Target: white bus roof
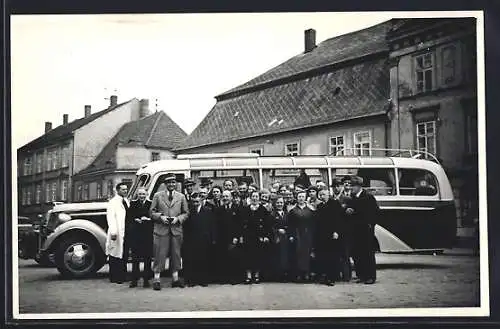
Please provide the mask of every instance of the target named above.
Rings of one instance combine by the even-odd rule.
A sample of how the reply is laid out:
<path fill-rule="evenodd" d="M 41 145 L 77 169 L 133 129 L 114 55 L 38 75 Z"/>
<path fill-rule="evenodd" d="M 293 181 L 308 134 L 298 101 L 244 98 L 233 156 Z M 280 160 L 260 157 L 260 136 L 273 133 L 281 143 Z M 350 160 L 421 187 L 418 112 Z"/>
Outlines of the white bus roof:
<path fill-rule="evenodd" d="M 439 170 L 440 165 L 432 161 L 411 158 L 397 157 L 384 157 L 364 156 L 360 157 L 350 156 L 298 156 L 294 157 L 284 156 L 247 156 L 239 154 L 229 154 L 192 155 L 188 157 L 182 156 L 183 159 L 159 160 L 144 165 L 138 170 L 137 174 L 149 173 L 150 174 L 159 172 L 193 170 L 226 168 L 230 169 L 245 168 L 272 168 L 276 167 L 301 168 L 342 167 L 356 167 L 363 166 L 386 167 L 420 168 L 434 171 Z"/>

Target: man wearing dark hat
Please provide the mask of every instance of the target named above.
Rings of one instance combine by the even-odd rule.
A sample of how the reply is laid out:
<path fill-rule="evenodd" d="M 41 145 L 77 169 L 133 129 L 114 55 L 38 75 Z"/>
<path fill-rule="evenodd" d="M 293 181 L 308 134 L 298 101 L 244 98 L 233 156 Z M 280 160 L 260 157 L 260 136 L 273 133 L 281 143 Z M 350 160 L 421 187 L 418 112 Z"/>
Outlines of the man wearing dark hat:
<path fill-rule="evenodd" d="M 167 189 L 156 193 L 153 198 L 150 210 L 151 217 L 154 222 L 154 279 L 153 286 L 154 290 L 161 290 L 160 278 L 160 274 L 165 268 L 166 259 L 170 254 L 170 258 L 169 266 L 172 273 L 172 287 L 184 287 L 179 279 L 178 272 L 181 267 L 181 248 L 183 237 L 182 223 L 186 220 L 189 214 L 188 202 L 182 193 L 175 191 L 176 183 L 176 177 L 173 173 L 166 174 L 165 183 Z"/>
<path fill-rule="evenodd" d="M 185 194 L 184 192 L 184 194 L 189 204 L 191 200 L 191 195 L 193 192 L 194 187 L 196 184 L 192 179 L 188 178 L 184 181 Z"/>
<path fill-rule="evenodd" d="M 200 194 L 195 191 L 192 195 L 192 207 L 189 215 L 184 224 L 184 228 L 185 240 L 183 245 L 185 254 L 185 258 L 183 258 L 184 276 L 189 286 L 199 285 L 203 286 L 207 286 L 212 259 L 212 255 L 211 250 L 216 240 L 216 224 L 212 207 L 202 204 Z"/>
<path fill-rule="evenodd" d="M 352 190 L 351 194 L 351 198 L 347 203 L 345 210 L 346 215 L 351 227 L 351 238 L 353 242 L 351 246 L 352 257 L 353 257 L 358 278 L 357 283 L 371 284 L 375 283 L 376 277 L 375 249 L 373 244 L 374 240 L 374 226 L 376 223 L 379 210 L 376 200 L 371 194 L 362 188 L 363 180 L 360 176 L 353 176 L 350 181 Z"/>
<path fill-rule="evenodd" d="M 209 190 L 210 190 L 213 182 L 210 178 L 206 177 L 202 177 L 200 183 L 200 187 L 205 187 Z"/>

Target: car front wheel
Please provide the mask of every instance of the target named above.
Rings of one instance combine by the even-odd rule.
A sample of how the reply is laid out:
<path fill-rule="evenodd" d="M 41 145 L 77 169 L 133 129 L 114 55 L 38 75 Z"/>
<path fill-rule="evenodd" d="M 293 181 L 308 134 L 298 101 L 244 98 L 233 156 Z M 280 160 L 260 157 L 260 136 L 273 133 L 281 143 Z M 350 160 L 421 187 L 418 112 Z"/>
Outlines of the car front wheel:
<path fill-rule="evenodd" d="M 99 245 L 92 237 L 82 234 L 73 235 L 68 238 L 63 240 L 56 252 L 55 259 L 56 265 L 60 273 L 67 278 L 78 278 L 87 277 L 96 273 L 104 264 L 105 257 Z"/>

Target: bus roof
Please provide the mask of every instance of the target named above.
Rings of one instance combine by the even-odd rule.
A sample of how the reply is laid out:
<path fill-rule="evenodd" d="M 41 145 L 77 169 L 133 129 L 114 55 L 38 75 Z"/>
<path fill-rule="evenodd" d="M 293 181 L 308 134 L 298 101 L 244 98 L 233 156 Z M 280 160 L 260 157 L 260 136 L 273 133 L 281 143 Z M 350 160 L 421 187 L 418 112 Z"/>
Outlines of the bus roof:
<path fill-rule="evenodd" d="M 170 171 L 197 170 L 204 169 L 227 168 L 271 168 L 276 167 L 299 168 L 343 167 L 373 166 L 376 167 L 400 167 L 428 169 L 434 171 L 441 166 L 433 161 L 419 159 L 400 157 L 364 156 L 297 156 L 293 157 L 287 156 L 239 156 L 235 154 L 215 154 L 213 155 L 205 155 L 186 157 L 181 157 L 184 159 L 175 159 L 154 161 L 144 165 L 137 171 L 138 175 L 145 173 L 152 173 Z"/>

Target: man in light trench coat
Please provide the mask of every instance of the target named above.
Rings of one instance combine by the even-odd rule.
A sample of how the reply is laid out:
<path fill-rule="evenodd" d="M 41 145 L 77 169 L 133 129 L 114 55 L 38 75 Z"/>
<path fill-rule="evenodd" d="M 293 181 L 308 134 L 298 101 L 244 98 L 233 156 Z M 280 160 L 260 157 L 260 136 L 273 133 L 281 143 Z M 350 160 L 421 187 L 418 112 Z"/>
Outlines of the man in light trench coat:
<path fill-rule="evenodd" d="M 181 249 L 183 238 L 183 231 L 182 224 L 187 218 L 189 214 L 188 202 L 182 193 L 175 191 L 176 183 L 176 175 L 168 173 L 164 181 L 168 189 L 156 193 L 153 198 L 150 210 L 151 217 L 154 223 L 154 264 L 153 268 L 154 272 L 153 290 L 161 290 L 160 273 L 165 269 L 166 259 L 170 254 L 170 260 L 169 265 L 172 275 L 172 287 L 185 287 L 179 280 L 178 272 L 181 267 Z"/>
<path fill-rule="evenodd" d="M 116 184 L 116 194 L 113 198 L 109 200 L 107 207 L 107 218 L 108 228 L 105 246 L 105 252 L 108 257 L 109 255 L 109 276 L 110 282 L 120 284 L 127 280 L 126 279 L 128 254 L 124 249 L 125 222 L 128 208 L 130 204 L 126 197 L 128 190 L 127 185 L 123 183 Z"/>

